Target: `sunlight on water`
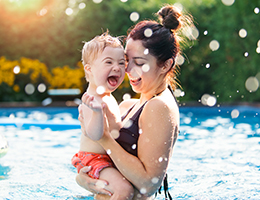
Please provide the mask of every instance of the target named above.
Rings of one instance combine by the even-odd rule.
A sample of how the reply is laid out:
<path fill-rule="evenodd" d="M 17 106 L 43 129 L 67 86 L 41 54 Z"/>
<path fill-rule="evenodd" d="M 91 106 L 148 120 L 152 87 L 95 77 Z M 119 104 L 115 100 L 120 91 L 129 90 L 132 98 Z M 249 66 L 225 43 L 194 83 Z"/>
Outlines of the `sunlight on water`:
<path fill-rule="evenodd" d="M 260 179 L 260 161 L 258 157 L 260 153 L 260 109 L 255 107 L 223 107 L 180 107 L 180 133 L 174 149 L 173 155 L 168 168 L 168 177 L 170 192 L 173 199 L 260 199 L 260 191 L 258 186 Z M 72 199 L 76 200 L 83 199 L 93 199 L 92 195 L 75 183 L 76 170 L 71 164 L 71 157 L 78 151 L 81 132 L 77 116 L 77 108 L 70 109 L 66 108 L 22 109 L 0 109 L 0 131 L 5 137 L 9 144 L 9 149 L 6 155 L 0 158 L 0 199 Z M 159 177 L 153 177 L 150 181 L 154 184 L 159 182 Z M 156 199 L 163 200 L 165 195 L 159 194 Z M 162 155 L 156 162 L 166 161 Z M 140 192 L 147 193 L 146 188 L 141 188 Z M 134 144 L 131 148 L 136 149 L 138 145 Z M 103 188 L 102 181 L 99 186 Z M 108 149 L 108 154 L 112 153 Z"/>

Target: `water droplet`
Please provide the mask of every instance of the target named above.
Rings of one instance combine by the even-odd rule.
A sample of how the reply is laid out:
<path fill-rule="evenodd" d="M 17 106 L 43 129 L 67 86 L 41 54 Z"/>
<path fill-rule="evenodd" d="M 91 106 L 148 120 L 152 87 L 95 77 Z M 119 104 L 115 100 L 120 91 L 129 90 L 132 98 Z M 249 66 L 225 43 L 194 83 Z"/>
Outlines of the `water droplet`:
<path fill-rule="evenodd" d="M 250 77 L 246 80 L 245 85 L 246 89 L 250 92 L 253 92 L 257 91 L 257 90 L 259 86 L 259 82 L 257 78 L 255 77 Z"/>
<path fill-rule="evenodd" d="M 109 155 L 111 154 L 111 150 L 109 148 L 107 151 L 108 156 Z"/>
<path fill-rule="evenodd" d="M 141 194 L 146 194 L 147 191 L 146 188 L 141 188 L 140 191 Z"/>
<path fill-rule="evenodd" d="M 71 8 L 67 8 L 65 11 L 66 15 L 70 16 L 71 15 L 73 14 L 73 9 Z"/>
<path fill-rule="evenodd" d="M 96 90 L 97 94 L 101 95 L 104 94 L 105 91 L 105 87 L 101 86 L 98 86 Z"/>
<path fill-rule="evenodd" d="M 222 0 L 222 3 L 227 6 L 229 6 L 234 5 L 232 4 L 236 1 L 234 0 Z"/>
<path fill-rule="evenodd" d="M 206 29 L 203 34 L 206 35 L 208 34 L 208 31 Z"/>
<path fill-rule="evenodd" d="M 139 129 L 139 134 L 142 134 L 142 129 Z"/>
<path fill-rule="evenodd" d="M 181 12 L 183 9 L 183 5 L 180 3 L 174 3 L 175 8 L 176 6 Z"/>
<path fill-rule="evenodd" d="M 205 66 L 206 68 L 210 68 L 210 64 L 208 62 Z"/>
<path fill-rule="evenodd" d="M 201 103 L 204 105 L 210 106 L 211 107 L 215 105 L 217 101 L 216 97 L 208 94 L 204 94 L 201 98 Z"/>
<path fill-rule="evenodd" d="M 174 94 L 176 97 L 180 97 L 181 95 L 182 90 L 181 92 L 181 90 L 177 88 L 176 90 L 175 88 Z"/>
<path fill-rule="evenodd" d="M 241 38 L 245 38 L 247 35 L 247 31 L 244 29 L 240 29 L 239 34 L 239 35 Z"/>
<path fill-rule="evenodd" d="M 235 110 L 232 110 L 231 115 L 232 118 L 237 118 L 239 115 L 239 111 L 237 109 L 233 109 Z"/>
<path fill-rule="evenodd" d="M 256 51 L 259 55 L 260 51 L 260 47 L 257 47 L 256 50 Z"/>
<path fill-rule="evenodd" d="M 246 51 L 244 54 L 245 57 L 248 57 L 249 55 L 248 51 L 247 53 Z"/>
<path fill-rule="evenodd" d="M 42 93 L 46 91 L 46 85 L 44 83 L 40 83 L 37 88 L 40 93 Z"/>
<path fill-rule="evenodd" d="M 129 0 L 121 0 L 121 2 L 127 2 Z"/>
<path fill-rule="evenodd" d="M 144 51 L 144 55 L 148 55 L 149 53 L 149 49 L 145 49 Z"/>
<path fill-rule="evenodd" d="M 83 3 L 80 3 L 78 7 L 80 8 L 78 9 L 84 9 L 86 6 L 86 4 L 82 2 Z"/>
<path fill-rule="evenodd" d="M 185 60 L 183 56 L 179 54 L 178 54 L 175 60 L 176 64 L 180 66 L 181 65 L 183 64 Z"/>
<path fill-rule="evenodd" d="M 144 72 L 148 72 L 150 70 L 150 66 L 148 64 L 144 64 L 142 67 L 142 71 Z"/>
<path fill-rule="evenodd" d="M 153 177 L 151 181 L 153 184 L 157 184 L 159 180 L 159 178 L 155 177 L 154 178 Z"/>
<path fill-rule="evenodd" d="M 161 157 L 157 160 L 160 162 L 162 162 L 163 161 L 163 157 Z"/>
<path fill-rule="evenodd" d="M 105 185 L 104 181 L 98 180 L 97 181 L 95 185 L 96 186 L 99 188 L 105 188 L 106 185 Z"/>
<path fill-rule="evenodd" d="M 259 8 L 257 6 L 254 10 L 255 14 L 258 14 L 259 12 Z"/>
<path fill-rule="evenodd" d="M 33 84 L 30 83 L 26 85 L 25 88 L 25 92 L 29 95 L 33 94 L 35 90 L 35 88 Z"/>
<path fill-rule="evenodd" d="M 102 0 L 93 0 L 93 2 L 97 4 L 102 2 Z"/>
<path fill-rule="evenodd" d="M 152 29 L 148 28 L 146 29 L 145 29 L 144 33 L 145 37 L 151 37 L 153 33 Z"/>
<path fill-rule="evenodd" d="M 45 8 L 42 9 L 38 12 L 37 13 L 38 16 L 43 16 L 47 14 L 48 10 Z"/>
<path fill-rule="evenodd" d="M 191 40 L 196 40 L 198 38 L 199 34 L 199 33 L 198 29 L 194 26 L 190 27 L 184 27 L 183 30 L 183 34 Z"/>
<path fill-rule="evenodd" d="M 20 73 L 20 66 L 15 66 L 13 70 L 14 74 L 16 74 Z"/>
<path fill-rule="evenodd" d="M 134 22 L 138 20 L 139 18 L 139 13 L 135 12 L 132 12 L 130 15 L 130 20 Z"/>
<path fill-rule="evenodd" d="M 131 99 L 131 95 L 127 93 L 125 94 L 124 94 L 122 98 L 124 99 L 122 100 L 126 100 Z"/>
<path fill-rule="evenodd" d="M 212 40 L 209 45 L 209 46 L 212 51 L 215 51 L 219 49 L 220 45 L 218 41 L 216 40 Z"/>
<path fill-rule="evenodd" d="M 117 139 L 120 135 L 119 131 L 114 129 L 113 129 L 110 134 L 111 134 L 111 136 L 115 139 Z"/>
<path fill-rule="evenodd" d="M 129 119 L 124 125 L 124 128 L 128 128 L 132 126 L 133 122 L 133 121 Z"/>
<path fill-rule="evenodd" d="M 136 149 L 136 144 L 133 144 L 132 147 L 132 149 Z"/>

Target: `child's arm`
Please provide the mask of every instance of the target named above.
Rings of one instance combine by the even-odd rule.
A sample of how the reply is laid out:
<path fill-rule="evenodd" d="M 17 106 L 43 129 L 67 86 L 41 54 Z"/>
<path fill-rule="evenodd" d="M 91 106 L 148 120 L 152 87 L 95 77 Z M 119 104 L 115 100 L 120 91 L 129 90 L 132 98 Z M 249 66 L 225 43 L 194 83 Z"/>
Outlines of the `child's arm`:
<path fill-rule="evenodd" d="M 96 100 L 95 100 L 94 96 L 88 95 L 86 92 L 82 97 L 82 104 L 83 102 L 82 108 L 82 112 L 84 120 L 85 134 L 91 139 L 95 141 L 99 140 L 103 135 L 104 129 L 104 123 L 103 108 L 102 103 L 101 103 Z"/>

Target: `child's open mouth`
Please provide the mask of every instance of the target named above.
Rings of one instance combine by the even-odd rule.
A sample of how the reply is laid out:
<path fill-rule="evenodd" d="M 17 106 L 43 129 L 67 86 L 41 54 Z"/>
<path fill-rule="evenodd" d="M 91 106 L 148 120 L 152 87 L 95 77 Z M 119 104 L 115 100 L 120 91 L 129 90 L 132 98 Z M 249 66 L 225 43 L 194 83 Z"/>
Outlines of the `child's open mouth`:
<path fill-rule="evenodd" d="M 109 76 L 108 79 L 107 78 L 109 84 L 114 87 L 118 84 L 119 77 L 117 76 Z"/>

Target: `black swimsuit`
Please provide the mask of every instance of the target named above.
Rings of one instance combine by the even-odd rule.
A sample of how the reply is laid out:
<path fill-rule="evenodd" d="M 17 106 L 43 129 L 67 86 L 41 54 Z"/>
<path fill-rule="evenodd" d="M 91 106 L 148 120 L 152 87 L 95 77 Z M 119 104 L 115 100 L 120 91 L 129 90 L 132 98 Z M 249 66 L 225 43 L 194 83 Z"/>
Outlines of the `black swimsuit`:
<path fill-rule="evenodd" d="M 137 157 L 137 147 L 138 149 L 137 143 L 139 136 L 141 130 L 139 130 L 139 126 L 138 124 L 139 118 L 144 107 L 147 102 L 145 102 L 137 111 L 128 121 L 124 127 L 120 129 L 120 135 L 116 140 L 127 152 Z M 168 188 L 167 173 L 163 182 L 164 189 L 166 198 L 167 200 L 167 194 L 169 198 L 172 199 L 171 196 L 168 191 Z M 122 122 L 134 107 L 133 105 L 123 117 L 122 115 Z M 174 97 L 175 98 L 174 94 L 170 86 L 168 86 L 171 92 Z M 161 186 L 158 192 L 161 193 Z"/>
<path fill-rule="evenodd" d="M 142 111 L 144 106 L 147 103 L 144 103 L 138 110 L 128 121 L 123 128 L 120 129 L 120 136 L 116 140 L 126 151 L 135 156 L 139 156 L 137 154 L 137 143 L 139 136 L 139 132 L 140 132 L 138 123 L 140 115 Z M 123 121 L 133 108 L 135 106 L 132 106 L 124 116 L 122 116 L 121 120 Z"/>

